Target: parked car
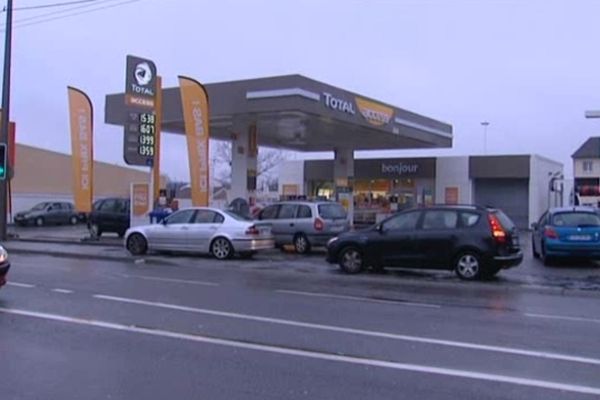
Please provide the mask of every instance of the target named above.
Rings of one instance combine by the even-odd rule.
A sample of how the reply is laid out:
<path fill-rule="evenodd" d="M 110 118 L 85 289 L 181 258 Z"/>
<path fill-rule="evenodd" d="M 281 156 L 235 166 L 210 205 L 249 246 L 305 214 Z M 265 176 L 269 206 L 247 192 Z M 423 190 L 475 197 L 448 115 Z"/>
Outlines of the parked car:
<path fill-rule="evenodd" d="M 581 257 L 595 259 L 600 258 L 600 216 L 596 208 L 583 206 L 552 208 L 543 214 L 537 223 L 532 223 L 532 250 L 534 258 L 541 258 L 545 265 L 549 265 L 555 260 L 560 258 Z"/>
<path fill-rule="evenodd" d="M 76 225 L 79 221 L 79 217 L 72 203 L 66 202 L 42 202 L 27 211 L 17 213 L 14 218 L 15 223 L 20 226 L 30 225 L 41 226 L 48 224 L 69 224 Z"/>
<path fill-rule="evenodd" d="M 133 227 L 128 230 L 126 234 L 125 245 L 128 251 L 135 255 L 140 255 L 152 250 L 163 251 L 178 251 L 200 253 L 208 253 L 221 260 L 230 258 L 236 253 L 243 257 L 249 257 L 259 250 L 274 248 L 274 241 L 271 231 L 271 226 L 266 223 L 257 223 L 230 211 L 226 211 L 205 207 L 199 207 L 180 210 L 165 218 L 162 223 Z"/>
<path fill-rule="evenodd" d="M 276 246 L 281 247 L 287 244 L 293 244 L 297 253 L 308 253 L 313 246 L 325 246 L 331 238 L 350 229 L 350 224 L 346 211 L 339 203 L 324 201 L 283 201 L 265 207 L 257 214 L 257 219 L 271 224 Z"/>
<path fill-rule="evenodd" d="M 88 215 L 88 229 L 92 237 L 99 237 L 106 232 L 117 233 L 119 237 L 123 237 L 130 225 L 130 200 L 126 198 L 106 198 L 94 202 L 93 208 L 92 212 Z"/>
<path fill-rule="evenodd" d="M 344 233 L 330 240 L 327 247 L 327 261 L 331 263 L 339 263 L 341 270 L 347 273 L 357 273 L 368 267 L 380 268 L 389 267 L 440 269 L 454 270 L 461 279 L 470 280 L 492 276 L 502 269 L 516 266 L 521 263 L 523 256 L 519 243 L 518 231 L 513 222 L 501 210 L 469 205 L 464 206 L 438 206 L 402 211 L 367 229 Z"/>
<path fill-rule="evenodd" d="M 5 285 L 7 281 L 6 277 L 10 268 L 10 264 L 7 251 L 1 246 L 0 247 L 0 287 L 4 286 Z"/>

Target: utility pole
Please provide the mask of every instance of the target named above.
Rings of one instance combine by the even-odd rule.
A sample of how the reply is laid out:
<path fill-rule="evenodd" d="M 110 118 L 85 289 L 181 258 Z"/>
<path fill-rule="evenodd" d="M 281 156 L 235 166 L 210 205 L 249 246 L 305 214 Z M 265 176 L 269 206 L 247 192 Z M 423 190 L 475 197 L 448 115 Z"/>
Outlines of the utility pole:
<path fill-rule="evenodd" d="M 7 144 L 6 153 L 10 154 L 8 139 L 8 133 L 10 117 L 10 93 L 11 57 L 12 35 L 12 23 L 13 1 L 7 0 L 7 4 L 5 9 L 6 13 L 6 29 L 5 36 L 4 59 L 2 97 L 2 114 L 0 132 L 0 144 Z M 5 241 L 7 238 L 7 201 L 8 197 L 7 188 L 8 179 L 0 180 L 0 241 Z"/>
<path fill-rule="evenodd" d="M 490 124 L 490 122 L 486 121 L 484 121 L 480 123 L 484 128 L 484 155 L 488 154 L 487 153 L 487 129 Z"/>

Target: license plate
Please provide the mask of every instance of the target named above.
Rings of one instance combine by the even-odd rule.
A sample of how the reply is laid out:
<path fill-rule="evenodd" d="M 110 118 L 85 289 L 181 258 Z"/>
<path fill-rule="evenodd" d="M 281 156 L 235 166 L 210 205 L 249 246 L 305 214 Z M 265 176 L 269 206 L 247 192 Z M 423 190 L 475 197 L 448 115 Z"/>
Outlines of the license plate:
<path fill-rule="evenodd" d="M 570 235 L 569 238 L 569 240 L 574 241 L 589 241 L 591 240 L 591 236 L 589 235 Z"/>

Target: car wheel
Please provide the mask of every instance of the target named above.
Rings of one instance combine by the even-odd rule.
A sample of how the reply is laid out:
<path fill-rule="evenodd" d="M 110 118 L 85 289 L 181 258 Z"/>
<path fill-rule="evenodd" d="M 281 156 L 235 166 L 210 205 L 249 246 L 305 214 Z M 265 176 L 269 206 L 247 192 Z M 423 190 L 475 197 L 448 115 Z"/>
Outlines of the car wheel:
<path fill-rule="evenodd" d="M 98 238 L 102 235 L 102 231 L 100 228 L 97 224 L 91 224 L 88 229 L 89 229 L 90 236 L 93 238 Z"/>
<path fill-rule="evenodd" d="M 546 246 L 544 242 L 542 242 L 542 245 L 540 253 L 540 257 L 542 261 L 544 266 L 552 266 L 554 261 L 551 257 L 547 255 Z"/>
<path fill-rule="evenodd" d="M 71 225 L 75 225 L 78 224 L 79 220 L 77 216 L 71 216 L 69 220 L 69 221 Z"/>
<path fill-rule="evenodd" d="M 34 222 L 36 226 L 40 227 L 44 225 L 45 222 L 43 217 L 40 217 L 36 218 Z"/>
<path fill-rule="evenodd" d="M 476 280 L 482 276 L 482 267 L 480 257 L 478 254 L 472 251 L 466 251 L 461 253 L 456 257 L 455 266 L 455 272 L 460 279 L 467 280 Z"/>
<path fill-rule="evenodd" d="M 295 251 L 299 254 L 305 254 L 309 252 L 310 250 L 310 244 L 307 238 L 304 234 L 297 234 L 295 237 L 293 242 Z"/>
<path fill-rule="evenodd" d="M 210 249 L 212 255 L 216 258 L 220 260 L 224 260 L 229 258 L 233 255 L 234 251 L 231 242 L 227 239 L 223 237 L 217 237 L 212 243 Z"/>
<path fill-rule="evenodd" d="M 540 258 L 540 254 L 537 250 L 536 248 L 535 241 L 534 237 L 532 235 L 531 244 L 532 250 L 532 254 L 533 258 L 539 259 Z"/>
<path fill-rule="evenodd" d="M 361 272 L 364 268 L 364 264 L 362 252 L 358 248 L 354 247 L 347 247 L 342 249 L 339 256 L 339 265 L 342 271 L 349 274 L 356 274 Z"/>
<path fill-rule="evenodd" d="M 133 255 L 142 255 L 146 253 L 148 248 L 147 240 L 144 236 L 138 233 L 134 233 L 129 236 L 126 244 L 127 250 Z"/>

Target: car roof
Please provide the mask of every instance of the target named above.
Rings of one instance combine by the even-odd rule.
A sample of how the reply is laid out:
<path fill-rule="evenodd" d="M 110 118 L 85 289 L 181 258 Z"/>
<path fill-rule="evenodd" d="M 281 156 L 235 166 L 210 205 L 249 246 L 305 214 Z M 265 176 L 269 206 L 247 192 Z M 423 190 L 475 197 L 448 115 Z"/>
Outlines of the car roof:
<path fill-rule="evenodd" d="M 598 213 L 598 209 L 596 207 L 588 206 L 571 206 L 569 207 L 558 207 L 552 208 L 548 211 L 552 214 L 564 212 L 581 212 Z"/>

